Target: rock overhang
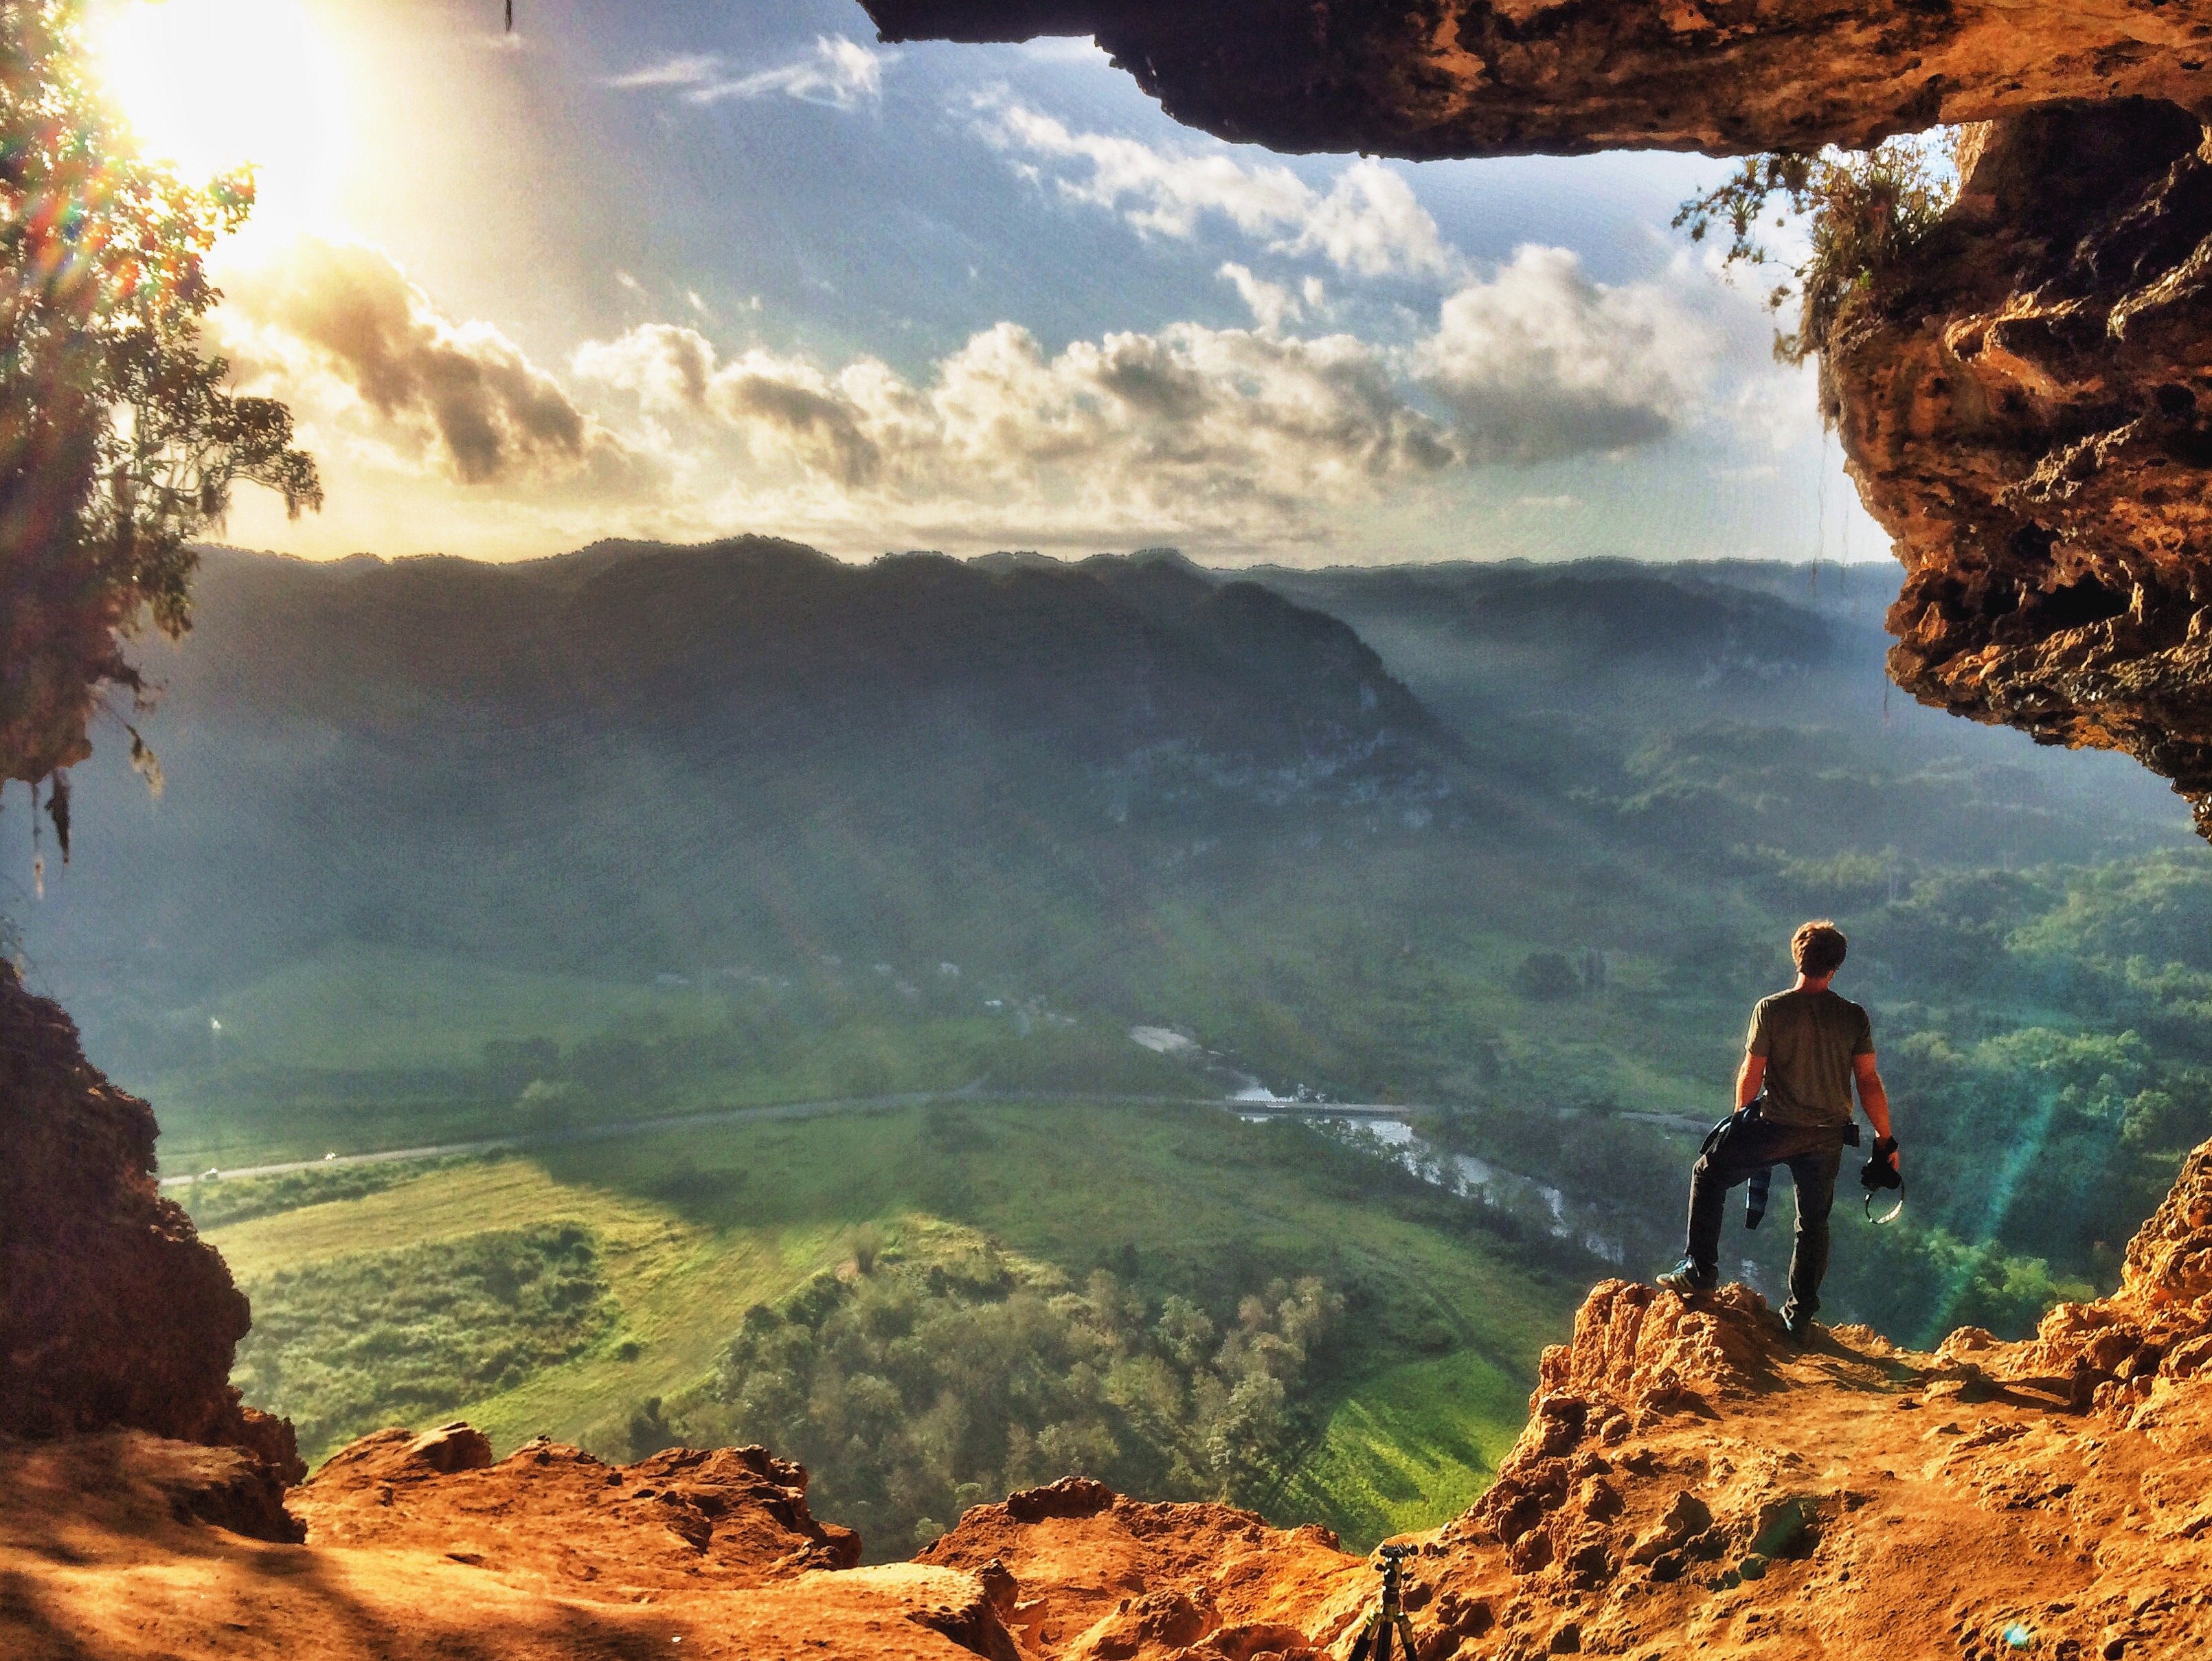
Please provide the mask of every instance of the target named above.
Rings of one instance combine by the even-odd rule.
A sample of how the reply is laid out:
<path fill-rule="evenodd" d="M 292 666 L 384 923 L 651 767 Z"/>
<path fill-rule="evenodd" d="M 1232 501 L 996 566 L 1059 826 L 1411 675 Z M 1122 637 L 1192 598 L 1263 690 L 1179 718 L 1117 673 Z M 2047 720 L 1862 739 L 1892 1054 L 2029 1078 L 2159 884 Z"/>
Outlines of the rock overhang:
<path fill-rule="evenodd" d="M 2148 98 L 2201 108 L 2212 95 L 2212 0 L 2127 0 L 2027 6 L 1954 0 L 862 0 L 886 41 L 1014 42 L 1046 36 L 1091 36 L 1176 119 L 1227 138 L 1287 151 L 1362 151 L 1411 159 L 1583 153 L 1626 147 L 1728 155 L 1837 143 L 1854 148 L 1934 125 L 2001 119 L 2057 100 Z"/>

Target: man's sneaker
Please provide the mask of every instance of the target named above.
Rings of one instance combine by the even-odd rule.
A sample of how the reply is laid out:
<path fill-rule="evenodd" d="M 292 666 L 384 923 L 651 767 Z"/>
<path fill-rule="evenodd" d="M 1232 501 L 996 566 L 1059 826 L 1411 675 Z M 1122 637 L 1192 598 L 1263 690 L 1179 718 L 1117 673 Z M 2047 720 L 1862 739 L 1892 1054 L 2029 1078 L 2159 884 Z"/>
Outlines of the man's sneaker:
<path fill-rule="evenodd" d="M 1685 1298 L 1711 1291 L 1717 1283 L 1717 1272 L 1701 1272 L 1692 1260 L 1686 1258 L 1674 1269 L 1656 1277 L 1656 1285 Z"/>

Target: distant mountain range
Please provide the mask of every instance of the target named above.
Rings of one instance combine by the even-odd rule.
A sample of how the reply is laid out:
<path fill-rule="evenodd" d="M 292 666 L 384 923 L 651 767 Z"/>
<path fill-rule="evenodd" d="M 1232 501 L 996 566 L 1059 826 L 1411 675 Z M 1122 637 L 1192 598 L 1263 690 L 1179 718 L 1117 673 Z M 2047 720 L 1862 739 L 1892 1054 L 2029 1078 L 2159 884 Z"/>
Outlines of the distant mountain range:
<path fill-rule="evenodd" d="M 1880 618 L 1895 580 L 1887 569 L 1619 563 L 1214 573 L 1166 551 L 1080 562 L 908 555 L 850 566 L 793 544 L 751 538 L 690 549 L 623 542 L 510 567 L 438 558 L 320 563 L 210 550 L 192 634 L 144 651 L 164 697 L 146 728 L 167 776 L 158 802 L 125 770 L 115 741 L 79 774 L 76 863 L 14 904 L 36 972 L 96 1030 L 118 1004 L 179 1009 L 333 947 L 408 948 L 514 967 L 635 978 L 703 962 L 778 967 L 838 958 L 980 963 L 1112 1006 L 1157 965 L 1232 980 L 1243 970 L 1215 958 L 1257 926 L 1305 929 L 1279 895 L 1334 892 L 1332 928 L 1400 929 L 1389 917 L 1447 894 L 1522 938 L 1557 932 L 1547 910 L 1643 888 L 1659 895 L 1850 852 L 1904 867 L 2090 859 L 2183 840 L 2184 818 L 2158 782 L 2117 758 L 2040 755 L 2014 733 L 1978 730 L 1884 693 Z"/>
<path fill-rule="evenodd" d="M 336 940 L 435 946 L 532 966 L 652 968 L 714 958 L 878 949 L 887 936 L 1001 956 L 1073 906 L 1085 928 L 1137 899 L 1120 868 L 1249 827 L 1445 794 L 1462 749 L 1343 622 L 1168 556 L 1064 566 L 909 555 L 854 567 L 791 544 L 750 538 L 692 549 L 606 543 L 564 557 L 501 567 L 441 558 L 317 563 L 213 549 L 205 557 L 193 632 L 144 651 L 162 703 L 144 729 L 162 759 L 167 794 L 155 803 L 109 748 L 80 778 L 76 866 L 27 916 L 46 961 L 183 989 L 231 982 Z"/>

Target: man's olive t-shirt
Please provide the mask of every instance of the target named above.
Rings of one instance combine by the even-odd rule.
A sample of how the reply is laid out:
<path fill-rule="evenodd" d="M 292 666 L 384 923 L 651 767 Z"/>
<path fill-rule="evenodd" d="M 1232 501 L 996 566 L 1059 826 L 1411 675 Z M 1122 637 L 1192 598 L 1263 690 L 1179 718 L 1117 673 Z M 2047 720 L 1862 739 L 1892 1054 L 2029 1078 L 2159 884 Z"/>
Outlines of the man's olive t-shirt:
<path fill-rule="evenodd" d="M 1754 1009 L 1746 1042 L 1748 1055 L 1767 1058 L 1761 1117 L 1780 1125 L 1843 1127 L 1852 1120 L 1853 1058 L 1874 1052 L 1870 1022 L 1865 1008 L 1831 991 L 1798 989 L 1775 994 L 1761 1001 Z"/>

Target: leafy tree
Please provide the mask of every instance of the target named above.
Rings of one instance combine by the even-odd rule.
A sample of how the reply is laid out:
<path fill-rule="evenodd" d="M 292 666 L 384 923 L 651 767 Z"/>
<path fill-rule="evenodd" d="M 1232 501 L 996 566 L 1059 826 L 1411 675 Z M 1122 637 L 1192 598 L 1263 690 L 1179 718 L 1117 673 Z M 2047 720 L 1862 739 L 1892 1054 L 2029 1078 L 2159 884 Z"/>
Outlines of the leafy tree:
<path fill-rule="evenodd" d="M 1572 996 L 1580 989 L 1580 982 L 1571 962 L 1563 954 L 1554 952 L 1533 952 L 1526 955 L 1514 972 L 1514 988 L 1524 996 L 1539 1001 L 1553 1001 Z"/>
<path fill-rule="evenodd" d="M 147 621 L 174 637 L 190 624 L 191 538 L 223 518 L 235 484 L 246 480 L 281 492 L 289 512 L 320 507 L 322 491 L 313 459 L 292 446 L 292 418 L 282 403 L 227 392 L 228 364 L 201 351 L 200 321 L 219 296 L 204 272 L 205 253 L 251 211 L 252 175 L 237 173 L 195 188 L 140 155 L 89 80 L 82 29 L 83 0 L 0 0 L 0 780 L 55 781 L 52 812 L 67 852 L 66 768 L 90 753 L 88 727 L 106 687 L 126 691 L 142 709 L 147 689 L 125 654 L 125 641 Z M 150 770 L 151 758 L 133 730 L 133 758 Z"/>

